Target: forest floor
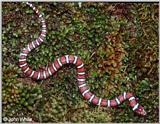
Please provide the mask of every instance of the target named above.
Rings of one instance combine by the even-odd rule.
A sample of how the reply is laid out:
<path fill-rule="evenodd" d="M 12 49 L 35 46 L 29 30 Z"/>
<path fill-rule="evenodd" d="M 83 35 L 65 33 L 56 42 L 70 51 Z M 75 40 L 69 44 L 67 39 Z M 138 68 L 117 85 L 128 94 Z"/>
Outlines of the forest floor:
<path fill-rule="evenodd" d="M 142 122 L 151 123 L 158 122 L 159 102 L 158 60 L 158 3 L 100 3 L 86 2 L 81 4 L 81 6 L 77 3 L 58 3 L 44 2 L 46 3 L 37 2 L 33 3 L 44 15 L 47 25 L 47 36 L 43 44 L 29 54 L 27 62 L 34 69 L 40 69 L 45 68 L 48 64 L 53 62 L 57 58 L 66 54 L 79 55 L 85 64 L 87 78 L 87 82 L 93 92 L 98 96 L 110 99 L 115 97 L 125 91 L 133 92 L 139 99 L 139 103 L 143 105 L 148 115 L 144 117 L 135 114 L 128 105 L 128 100 L 116 108 L 110 108 L 98 107 L 88 103 L 78 91 L 76 80 L 76 71 L 74 66 L 70 65 L 64 67 L 57 72 L 54 76 L 42 81 L 35 81 L 24 76 L 18 65 L 19 54 L 23 47 L 38 37 L 41 29 L 40 22 L 34 12 L 25 4 L 21 2 L 2 2 L 2 69 L 3 73 L 2 78 L 2 120 L 9 123 L 9 120 L 3 120 L 5 117 L 10 118 L 16 118 L 25 117 L 31 118 L 33 122 L 97 122 Z"/>

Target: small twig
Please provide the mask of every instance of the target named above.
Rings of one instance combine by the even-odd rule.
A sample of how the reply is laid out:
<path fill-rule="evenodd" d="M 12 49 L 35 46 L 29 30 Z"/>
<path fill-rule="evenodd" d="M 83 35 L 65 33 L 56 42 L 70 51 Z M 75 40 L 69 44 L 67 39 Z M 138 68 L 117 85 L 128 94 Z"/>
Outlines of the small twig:
<path fill-rule="evenodd" d="M 95 53 L 96 52 L 93 52 L 90 57 L 89 59 L 92 58 Z"/>

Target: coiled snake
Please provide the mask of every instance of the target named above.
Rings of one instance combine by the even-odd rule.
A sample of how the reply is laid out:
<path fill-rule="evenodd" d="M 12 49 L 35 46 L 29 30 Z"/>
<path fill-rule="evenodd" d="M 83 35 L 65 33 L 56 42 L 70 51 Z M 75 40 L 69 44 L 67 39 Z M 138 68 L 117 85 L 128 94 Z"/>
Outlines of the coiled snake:
<path fill-rule="evenodd" d="M 83 97 L 90 102 L 95 105 L 106 107 L 112 107 L 120 105 L 120 104 L 126 100 L 129 100 L 129 104 L 134 112 L 139 114 L 142 115 L 146 115 L 146 113 L 143 107 L 138 103 L 136 97 L 132 94 L 134 93 L 126 92 L 125 92 L 114 99 L 109 100 L 102 98 L 97 97 L 96 95 L 91 92 L 85 81 L 85 71 L 84 64 L 79 56 L 67 55 L 65 55 L 55 60 L 50 66 L 43 70 L 39 71 L 35 71 L 30 68 L 27 63 L 27 56 L 30 52 L 36 48 L 42 43 L 43 43 L 44 39 L 46 36 L 46 26 L 45 21 L 42 15 L 39 10 L 30 3 L 27 2 L 26 4 L 32 8 L 38 16 L 40 18 L 42 25 L 42 30 L 40 35 L 36 40 L 31 42 L 24 48 L 22 50 L 20 54 L 19 61 L 19 66 L 25 74 L 26 76 L 31 78 L 35 80 L 42 80 L 46 79 L 51 76 L 59 70 L 63 65 L 68 64 L 73 64 L 76 66 L 77 72 L 77 78 L 79 90 Z"/>

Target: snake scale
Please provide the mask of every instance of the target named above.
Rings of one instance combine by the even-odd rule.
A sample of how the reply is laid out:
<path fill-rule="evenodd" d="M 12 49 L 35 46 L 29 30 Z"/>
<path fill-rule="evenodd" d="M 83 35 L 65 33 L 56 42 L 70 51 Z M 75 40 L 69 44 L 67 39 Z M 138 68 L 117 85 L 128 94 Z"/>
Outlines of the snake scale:
<path fill-rule="evenodd" d="M 114 107 L 119 105 L 126 100 L 128 100 L 130 106 L 134 112 L 140 115 L 146 115 L 146 113 L 143 106 L 142 106 L 137 102 L 137 98 L 130 92 L 125 92 L 122 94 L 118 96 L 113 99 L 107 99 L 98 97 L 90 91 L 90 89 L 86 82 L 85 75 L 85 71 L 84 64 L 79 56 L 67 55 L 65 55 L 57 59 L 47 67 L 46 68 L 39 71 L 33 70 L 30 68 L 27 62 L 27 55 L 33 50 L 39 46 L 43 43 L 47 33 L 45 20 L 42 15 L 40 11 L 34 6 L 30 3 L 26 2 L 27 5 L 33 9 L 39 18 L 41 22 L 42 26 L 42 28 L 40 36 L 35 40 L 26 45 L 26 47 L 22 49 L 22 50 L 19 57 L 19 66 L 26 76 L 31 78 L 35 80 L 42 80 L 46 79 L 51 76 L 59 70 L 63 65 L 68 64 L 73 64 L 76 66 L 77 74 L 77 82 L 79 90 L 83 97 L 91 103 L 95 105 L 106 107 Z"/>

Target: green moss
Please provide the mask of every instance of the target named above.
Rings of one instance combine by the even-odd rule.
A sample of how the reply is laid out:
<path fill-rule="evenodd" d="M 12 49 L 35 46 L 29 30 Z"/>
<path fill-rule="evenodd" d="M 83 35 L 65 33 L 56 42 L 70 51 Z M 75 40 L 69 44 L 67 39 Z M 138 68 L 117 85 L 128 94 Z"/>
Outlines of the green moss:
<path fill-rule="evenodd" d="M 78 90 L 76 82 L 76 72 L 75 67 L 71 65 L 64 67 L 52 77 L 43 81 L 33 81 L 23 75 L 20 69 L 18 69 L 18 59 L 21 49 L 28 43 L 38 37 L 40 29 L 39 21 L 31 9 L 21 2 L 17 3 L 11 3 L 4 2 L 2 5 L 2 52 L 3 56 L 2 67 L 3 71 L 2 84 L 2 103 L 3 107 L 2 112 L 2 117 L 30 117 L 35 122 L 122 122 L 138 122 L 151 123 L 158 122 L 158 114 L 159 110 L 158 101 L 158 24 L 158 3 L 98 3 L 86 2 L 79 8 L 77 3 L 41 3 L 35 2 L 34 5 L 40 9 L 44 14 L 46 19 L 48 30 L 46 40 L 42 45 L 29 54 L 28 58 L 28 62 L 33 69 L 39 69 L 47 66 L 60 56 L 67 54 L 77 55 L 81 57 L 85 64 L 88 84 L 91 90 L 96 93 L 97 96 L 106 97 L 110 99 L 118 95 L 124 91 L 132 91 L 139 97 L 139 101 L 145 108 L 148 114 L 145 118 L 135 115 L 132 110 L 128 106 L 128 101 L 121 105 L 120 104 L 120 109 L 109 108 L 99 108 L 96 106 L 90 104 L 84 100 Z"/>

